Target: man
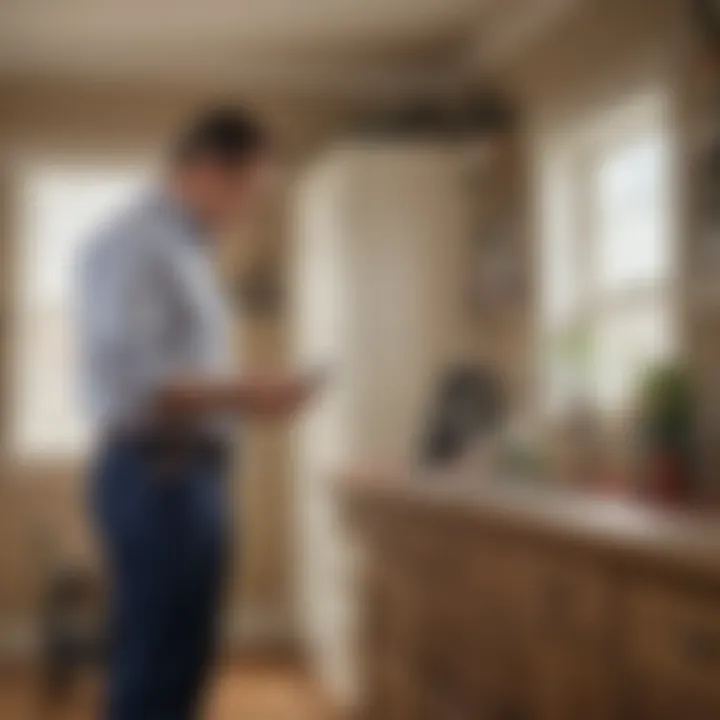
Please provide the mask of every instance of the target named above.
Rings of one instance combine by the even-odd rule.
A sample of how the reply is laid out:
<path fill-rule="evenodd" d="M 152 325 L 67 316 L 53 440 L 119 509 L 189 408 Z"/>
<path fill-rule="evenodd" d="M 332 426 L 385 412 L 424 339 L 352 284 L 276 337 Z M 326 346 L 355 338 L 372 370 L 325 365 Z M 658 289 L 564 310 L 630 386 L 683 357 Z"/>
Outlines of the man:
<path fill-rule="evenodd" d="M 209 260 L 212 238 L 227 230 L 267 192 L 272 158 L 265 134 L 256 123 L 235 109 L 221 109 L 203 116 L 184 133 L 174 149 L 162 187 L 107 224 L 88 245 L 81 260 L 79 322 L 85 382 L 90 406 L 100 429 L 100 441 L 92 481 L 93 505 L 107 554 L 112 591 L 111 663 L 107 716 L 109 720 L 189 720 L 197 715 L 201 685 L 211 654 L 220 593 L 227 527 L 228 504 L 223 480 L 233 416 L 252 415 L 275 416 L 293 412 L 309 396 L 315 383 L 309 378 L 238 377 L 234 371 L 229 338 L 230 317 Z"/>

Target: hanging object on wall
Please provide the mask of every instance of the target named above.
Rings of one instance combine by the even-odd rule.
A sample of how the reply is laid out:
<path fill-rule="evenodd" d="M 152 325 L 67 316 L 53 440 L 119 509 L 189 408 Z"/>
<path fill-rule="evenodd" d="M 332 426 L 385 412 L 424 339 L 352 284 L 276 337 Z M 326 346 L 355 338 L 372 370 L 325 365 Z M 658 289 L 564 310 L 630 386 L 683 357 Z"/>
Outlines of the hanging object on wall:
<path fill-rule="evenodd" d="M 522 207 L 521 178 L 516 175 L 513 159 L 512 143 L 505 143 L 499 136 L 488 145 L 485 153 L 480 154 L 467 175 L 470 195 L 476 199 L 472 243 L 474 260 L 468 298 L 471 311 L 492 325 L 506 326 L 509 316 L 525 299 L 526 269 L 523 247 L 522 215 L 518 210 Z"/>
<path fill-rule="evenodd" d="M 266 263 L 259 264 L 240 275 L 235 281 L 234 292 L 237 303 L 245 313 L 256 315 L 274 315 L 281 311 L 284 301 L 284 287 L 279 269 Z"/>
<path fill-rule="evenodd" d="M 710 310 L 715 317 L 720 307 L 720 295 L 717 290 L 720 273 L 720 0 L 695 0 L 693 5 L 698 26 L 706 42 L 697 55 L 697 64 L 694 68 L 692 90 L 693 116 L 697 118 L 693 131 L 693 152 L 691 162 L 691 196 L 693 200 L 692 216 L 694 225 L 688 252 L 689 270 L 694 279 L 691 298 L 694 308 L 704 314 Z"/>
<path fill-rule="evenodd" d="M 701 30 L 712 44 L 716 45 L 720 51 L 720 0 L 694 0 L 695 15 Z"/>

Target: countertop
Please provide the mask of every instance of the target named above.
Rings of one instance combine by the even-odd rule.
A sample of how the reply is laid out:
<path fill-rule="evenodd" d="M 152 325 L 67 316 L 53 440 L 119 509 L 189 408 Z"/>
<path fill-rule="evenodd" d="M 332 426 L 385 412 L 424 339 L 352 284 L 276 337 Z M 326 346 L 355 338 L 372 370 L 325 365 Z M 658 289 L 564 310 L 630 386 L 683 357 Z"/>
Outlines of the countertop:
<path fill-rule="evenodd" d="M 364 511 L 403 509 L 422 513 L 453 514 L 460 521 L 474 520 L 485 525 L 546 538 L 568 541 L 607 555 L 618 562 L 646 561 L 660 563 L 664 570 L 695 574 L 720 583 L 720 517 L 689 510 L 656 507 L 628 499 L 603 498 L 565 488 L 507 479 L 484 480 L 461 473 L 434 474 L 419 470 L 415 471 L 355 469 L 342 473 L 341 497 L 350 507 Z"/>

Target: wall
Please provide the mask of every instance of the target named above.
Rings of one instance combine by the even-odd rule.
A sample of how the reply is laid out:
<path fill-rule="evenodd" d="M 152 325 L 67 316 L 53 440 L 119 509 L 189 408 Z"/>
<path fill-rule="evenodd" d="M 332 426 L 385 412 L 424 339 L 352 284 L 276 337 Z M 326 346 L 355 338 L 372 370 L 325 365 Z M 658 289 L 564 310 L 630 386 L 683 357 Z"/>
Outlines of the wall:
<path fill-rule="evenodd" d="M 13 165 L 27 155 L 59 154 L 71 160 L 78 155 L 153 158 L 180 120 L 205 100 L 202 96 L 118 87 L 95 88 L 17 83 L 0 85 L 0 266 L 3 273 L 0 298 L 0 336 L 7 339 L 12 315 Z M 25 628 L 35 609 L 43 575 L 43 557 L 61 545 L 85 555 L 91 547 L 83 515 L 84 491 L 81 467 L 18 467 L 5 457 L 0 463 L 0 644 L 15 641 L 7 629 Z M 242 478 L 237 481 L 236 508 L 243 518 L 242 535 L 237 538 L 234 591 L 229 615 L 249 632 L 271 633 L 281 628 L 290 612 L 288 552 L 288 467 L 287 428 L 247 424 L 242 452 Z M 346 108 L 322 102 L 284 103 L 259 97 L 252 102 L 261 116 L 266 118 L 293 166 L 298 164 L 341 125 Z M 246 365 L 266 368 L 286 364 L 286 321 L 283 313 L 276 317 L 240 318 L 240 330 Z M 284 273 L 285 203 L 282 199 L 263 234 L 264 251 L 269 252 L 279 271 Z M 7 342 L 3 342 L 1 377 L 7 383 Z M 235 252 L 222 253 L 226 261 L 238 262 Z M 51 527 L 51 537 L 40 530 Z"/>

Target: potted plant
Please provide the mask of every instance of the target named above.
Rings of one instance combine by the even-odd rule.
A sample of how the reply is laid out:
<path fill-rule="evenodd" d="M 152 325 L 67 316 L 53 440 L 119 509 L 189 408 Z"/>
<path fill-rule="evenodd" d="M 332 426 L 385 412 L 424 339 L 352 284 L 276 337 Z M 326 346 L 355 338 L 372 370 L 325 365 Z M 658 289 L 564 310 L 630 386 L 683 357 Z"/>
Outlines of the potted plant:
<path fill-rule="evenodd" d="M 680 365 L 673 363 L 664 363 L 649 369 L 640 385 L 639 409 L 640 429 L 643 463 L 643 487 L 647 496 L 658 501 L 670 503 L 688 501 L 692 494 L 692 449 L 695 419 L 695 406 L 689 373 Z"/>

